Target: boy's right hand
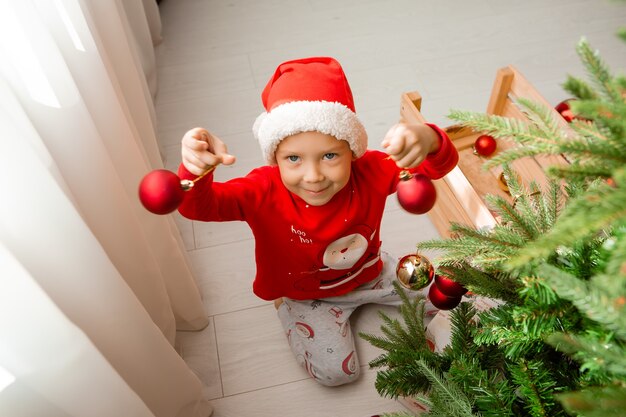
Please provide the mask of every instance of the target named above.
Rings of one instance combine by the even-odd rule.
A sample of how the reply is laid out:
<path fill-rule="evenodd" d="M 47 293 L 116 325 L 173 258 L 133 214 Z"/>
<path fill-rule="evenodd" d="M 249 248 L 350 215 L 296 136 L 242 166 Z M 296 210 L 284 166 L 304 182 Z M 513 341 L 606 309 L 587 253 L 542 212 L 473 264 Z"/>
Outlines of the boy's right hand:
<path fill-rule="evenodd" d="M 186 132 L 181 141 L 181 150 L 182 162 L 185 168 L 191 173 L 195 175 L 202 175 L 205 171 L 214 166 L 219 164 L 230 165 L 235 162 L 235 156 L 228 154 L 226 145 L 218 138 L 202 128 L 195 128 Z"/>

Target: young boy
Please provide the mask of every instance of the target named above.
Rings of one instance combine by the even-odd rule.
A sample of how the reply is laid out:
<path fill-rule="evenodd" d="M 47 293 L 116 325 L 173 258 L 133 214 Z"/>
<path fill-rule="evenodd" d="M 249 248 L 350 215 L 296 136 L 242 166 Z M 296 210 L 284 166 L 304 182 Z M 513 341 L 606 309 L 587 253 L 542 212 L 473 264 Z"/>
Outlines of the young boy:
<path fill-rule="evenodd" d="M 367 149 L 367 135 L 355 112 L 352 93 L 340 64 L 332 58 L 316 57 L 285 62 L 279 66 L 262 93 L 262 101 L 266 111 L 256 119 L 253 129 L 268 165 L 255 169 L 245 176 L 222 183 L 214 182 L 212 173 L 198 181 L 179 208 L 180 214 L 191 219 L 207 221 L 247 221 L 254 235 L 257 272 L 253 286 L 254 293 L 264 300 L 277 300 L 278 314 L 296 358 L 316 381 L 329 387 L 355 381 L 359 374 L 359 366 L 349 319 L 352 312 L 362 304 L 371 303 L 399 305 L 399 297 L 392 286 L 397 260 L 381 250 L 380 227 L 387 196 L 395 192 L 400 169 L 408 168 L 434 179 L 442 177 L 457 164 L 458 154 L 445 133 L 435 126 L 398 124 L 390 129 L 381 143 L 386 153 Z M 235 160 L 222 141 L 205 130 L 198 128 L 187 131 L 182 140 L 182 162 L 178 175 L 184 179 L 193 179 L 216 164 L 231 165 Z M 427 295 L 425 289 L 414 294 Z"/>

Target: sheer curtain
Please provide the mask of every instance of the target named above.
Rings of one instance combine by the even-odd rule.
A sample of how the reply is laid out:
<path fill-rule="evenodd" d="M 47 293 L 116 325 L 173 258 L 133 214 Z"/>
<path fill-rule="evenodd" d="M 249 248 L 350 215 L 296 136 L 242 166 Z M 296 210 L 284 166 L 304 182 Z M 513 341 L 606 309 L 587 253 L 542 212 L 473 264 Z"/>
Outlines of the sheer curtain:
<path fill-rule="evenodd" d="M 157 88 L 153 46 L 160 39 L 157 3 L 150 0 L 0 0 L 0 416 L 209 416 L 211 407 L 201 394 L 201 383 L 173 348 L 176 330 L 199 330 L 208 323 L 176 226 L 169 216 L 156 216 L 142 209 L 137 197 L 137 185 L 144 174 L 162 165 L 156 140 L 153 98 Z"/>

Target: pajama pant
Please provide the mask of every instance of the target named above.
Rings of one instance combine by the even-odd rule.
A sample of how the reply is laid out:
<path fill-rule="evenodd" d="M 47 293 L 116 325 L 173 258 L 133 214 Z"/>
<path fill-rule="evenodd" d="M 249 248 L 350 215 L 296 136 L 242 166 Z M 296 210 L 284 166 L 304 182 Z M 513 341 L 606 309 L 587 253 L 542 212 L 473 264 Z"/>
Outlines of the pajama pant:
<path fill-rule="evenodd" d="M 311 300 L 296 300 L 284 298 L 278 310 L 278 315 L 285 331 L 291 348 L 297 360 L 307 371 L 312 378 L 323 385 L 336 386 L 355 381 L 359 377 L 360 367 L 355 347 L 354 337 L 349 320 L 350 316 L 359 306 L 370 303 L 399 306 L 402 300 L 391 283 L 397 279 L 395 270 L 398 260 L 382 251 L 383 269 L 378 277 L 370 282 L 362 285 L 342 296 Z M 427 296 L 429 286 L 419 291 L 407 291 L 408 297 Z M 432 315 L 438 310 L 427 300 L 426 307 L 427 314 Z"/>

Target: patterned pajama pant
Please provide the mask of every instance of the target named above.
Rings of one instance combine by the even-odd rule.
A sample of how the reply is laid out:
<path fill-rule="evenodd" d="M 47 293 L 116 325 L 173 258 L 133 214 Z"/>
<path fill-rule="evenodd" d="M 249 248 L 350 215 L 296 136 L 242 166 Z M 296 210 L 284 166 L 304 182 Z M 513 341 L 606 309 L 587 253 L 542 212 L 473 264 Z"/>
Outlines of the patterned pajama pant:
<path fill-rule="evenodd" d="M 391 283 L 396 279 L 395 270 L 398 260 L 382 251 L 384 266 L 379 276 L 375 279 L 342 296 L 311 300 L 296 300 L 285 298 L 278 310 L 278 315 L 285 331 L 291 348 L 297 360 L 317 382 L 327 386 L 337 386 L 355 381 L 359 375 L 360 367 L 349 319 L 351 315 L 359 306 L 370 303 L 399 306 L 402 300 Z M 410 297 L 427 296 L 429 286 L 419 291 L 408 291 Z M 434 314 L 436 308 L 427 300 L 426 310 L 429 315 Z"/>

